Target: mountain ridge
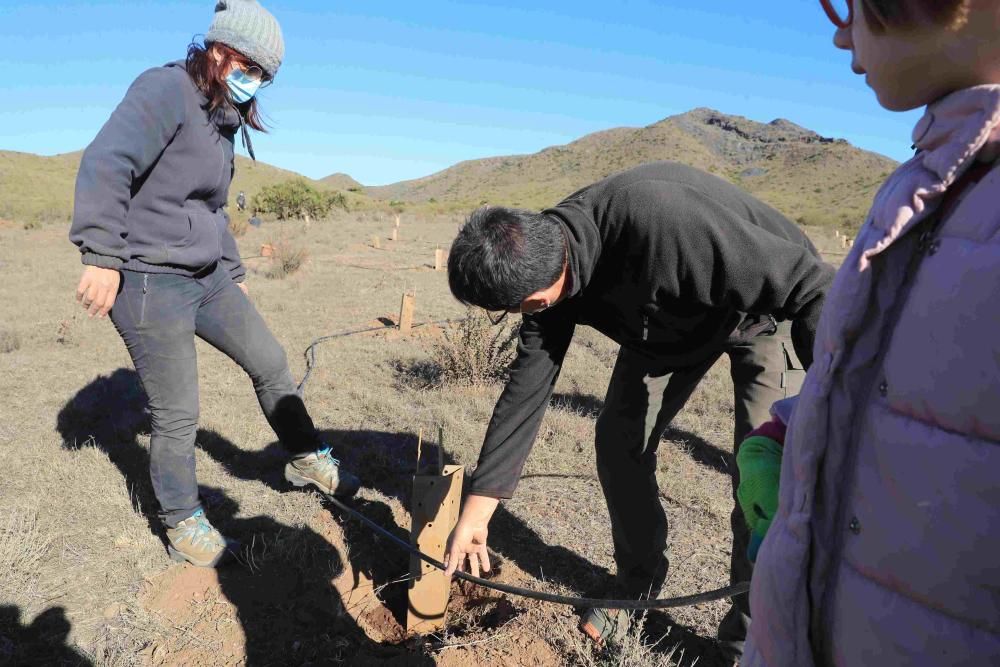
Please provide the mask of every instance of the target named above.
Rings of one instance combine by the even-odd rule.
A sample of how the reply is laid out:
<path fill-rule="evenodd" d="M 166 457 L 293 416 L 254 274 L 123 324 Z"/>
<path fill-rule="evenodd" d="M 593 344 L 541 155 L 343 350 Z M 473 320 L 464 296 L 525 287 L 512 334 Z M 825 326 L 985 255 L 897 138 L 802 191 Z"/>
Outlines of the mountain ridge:
<path fill-rule="evenodd" d="M 782 117 L 764 123 L 702 107 L 640 127 L 618 127 L 594 132 L 563 145 L 547 147 L 535 153 L 464 161 L 430 175 L 393 184 L 365 188 L 365 193 L 378 199 L 420 203 L 447 202 L 468 207 L 488 202 L 537 209 L 552 205 L 579 188 L 623 169 L 651 161 L 675 160 L 712 172 L 742 187 L 803 223 L 852 227 L 860 225 L 878 185 L 897 164 L 890 158 L 854 147 L 847 140 L 824 136 Z"/>

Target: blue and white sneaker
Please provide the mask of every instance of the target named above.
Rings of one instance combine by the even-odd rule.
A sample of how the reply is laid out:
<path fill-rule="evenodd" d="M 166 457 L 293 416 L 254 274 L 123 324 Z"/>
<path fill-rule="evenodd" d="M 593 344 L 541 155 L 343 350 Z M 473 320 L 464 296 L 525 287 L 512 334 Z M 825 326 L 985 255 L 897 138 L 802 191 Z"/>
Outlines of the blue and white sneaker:
<path fill-rule="evenodd" d="M 216 567 L 230 551 L 230 544 L 209 522 L 203 511 L 199 509 L 190 517 L 178 523 L 176 527 L 167 529 L 166 534 L 169 541 L 168 552 L 173 560 L 180 562 L 188 562 L 199 567 Z"/>
<path fill-rule="evenodd" d="M 312 485 L 325 494 L 347 497 L 353 496 L 360 488 L 360 478 L 341 468 L 340 461 L 332 456 L 330 447 L 324 447 L 316 451 L 296 458 L 286 464 L 284 473 L 286 480 L 296 487 L 304 487 L 308 485 Z"/>

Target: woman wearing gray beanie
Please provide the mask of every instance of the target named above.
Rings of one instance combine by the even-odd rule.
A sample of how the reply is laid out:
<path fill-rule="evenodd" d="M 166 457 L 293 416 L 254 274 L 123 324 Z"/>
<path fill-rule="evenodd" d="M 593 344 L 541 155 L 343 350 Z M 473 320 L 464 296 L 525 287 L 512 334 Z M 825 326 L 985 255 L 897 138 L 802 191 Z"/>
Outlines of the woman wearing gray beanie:
<path fill-rule="evenodd" d="M 263 130 L 255 97 L 257 90 L 275 79 L 285 51 L 277 20 L 255 0 L 219 0 L 204 45 L 191 44 L 186 59 L 142 73 L 83 155 L 77 179 L 71 240 L 79 247 L 85 267 L 76 296 L 91 316 L 110 316 L 128 350 L 148 397 L 151 416 L 150 472 L 172 558 L 202 566 L 216 566 L 232 547 L 204 516 L 198 493 L 194 452 L 199 410 L 195 336 L 204 340 L 235 360 L 249 374 L 265 417 L 290 455 L 284 476 L 293 486 L 314 486 L 326 493 L 349 495 L 358 491 L 359 479 L 342 469 L 321 440 L 295 386 L 284 351 L 246 295 L 244 268 L 224 210 L 235 166 L 234 145 L 237 131 L 253 157 L 248 129 Z"/>

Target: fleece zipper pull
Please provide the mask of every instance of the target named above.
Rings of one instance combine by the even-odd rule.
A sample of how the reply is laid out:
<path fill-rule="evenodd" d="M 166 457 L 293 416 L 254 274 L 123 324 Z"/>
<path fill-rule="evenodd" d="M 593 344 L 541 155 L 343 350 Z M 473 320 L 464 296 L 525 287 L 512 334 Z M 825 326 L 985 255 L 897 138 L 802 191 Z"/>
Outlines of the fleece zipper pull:
<path fill-rule="evenodd" d="M 643 316 L 643 329 L 642 338 L 643 342 L 648 341 L 649 321 L 649 316 L 644 313 Z"/>

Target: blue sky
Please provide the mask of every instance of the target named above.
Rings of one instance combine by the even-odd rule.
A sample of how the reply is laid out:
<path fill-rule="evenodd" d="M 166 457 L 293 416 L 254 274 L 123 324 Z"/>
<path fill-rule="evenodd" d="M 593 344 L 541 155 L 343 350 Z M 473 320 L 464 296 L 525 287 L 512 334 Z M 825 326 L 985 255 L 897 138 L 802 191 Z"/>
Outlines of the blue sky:
<path fill-rule="evenodd" d="M 850 73 L 849 55 L 832 48 L 832 28 L 816 0 L 766 2 L 683 0 L 554 1 L 336 0 L 264 0 L 282 24 L 287 46 L 286 59 L 275 84 L 260 95 L 274 130 L 254 140 L 258 159 L 314 177 L 345 171 L 369 186 L 427 175 L 463 160 L 502 154 L 529 153 L 610 127 L 646 125 L 701 105 L 765 122 L 780 117 L 901 160 L 909 156 L 909 132 L 919 113 L 894 114 L 881 109 L 861 78 Z M 132 81 L 143 69 L 182 57 L 191 38 L 208 30 L 214 0 L 0 1 L 0 149 L 50 154 L 79 150 L 91 140 Z"/>

